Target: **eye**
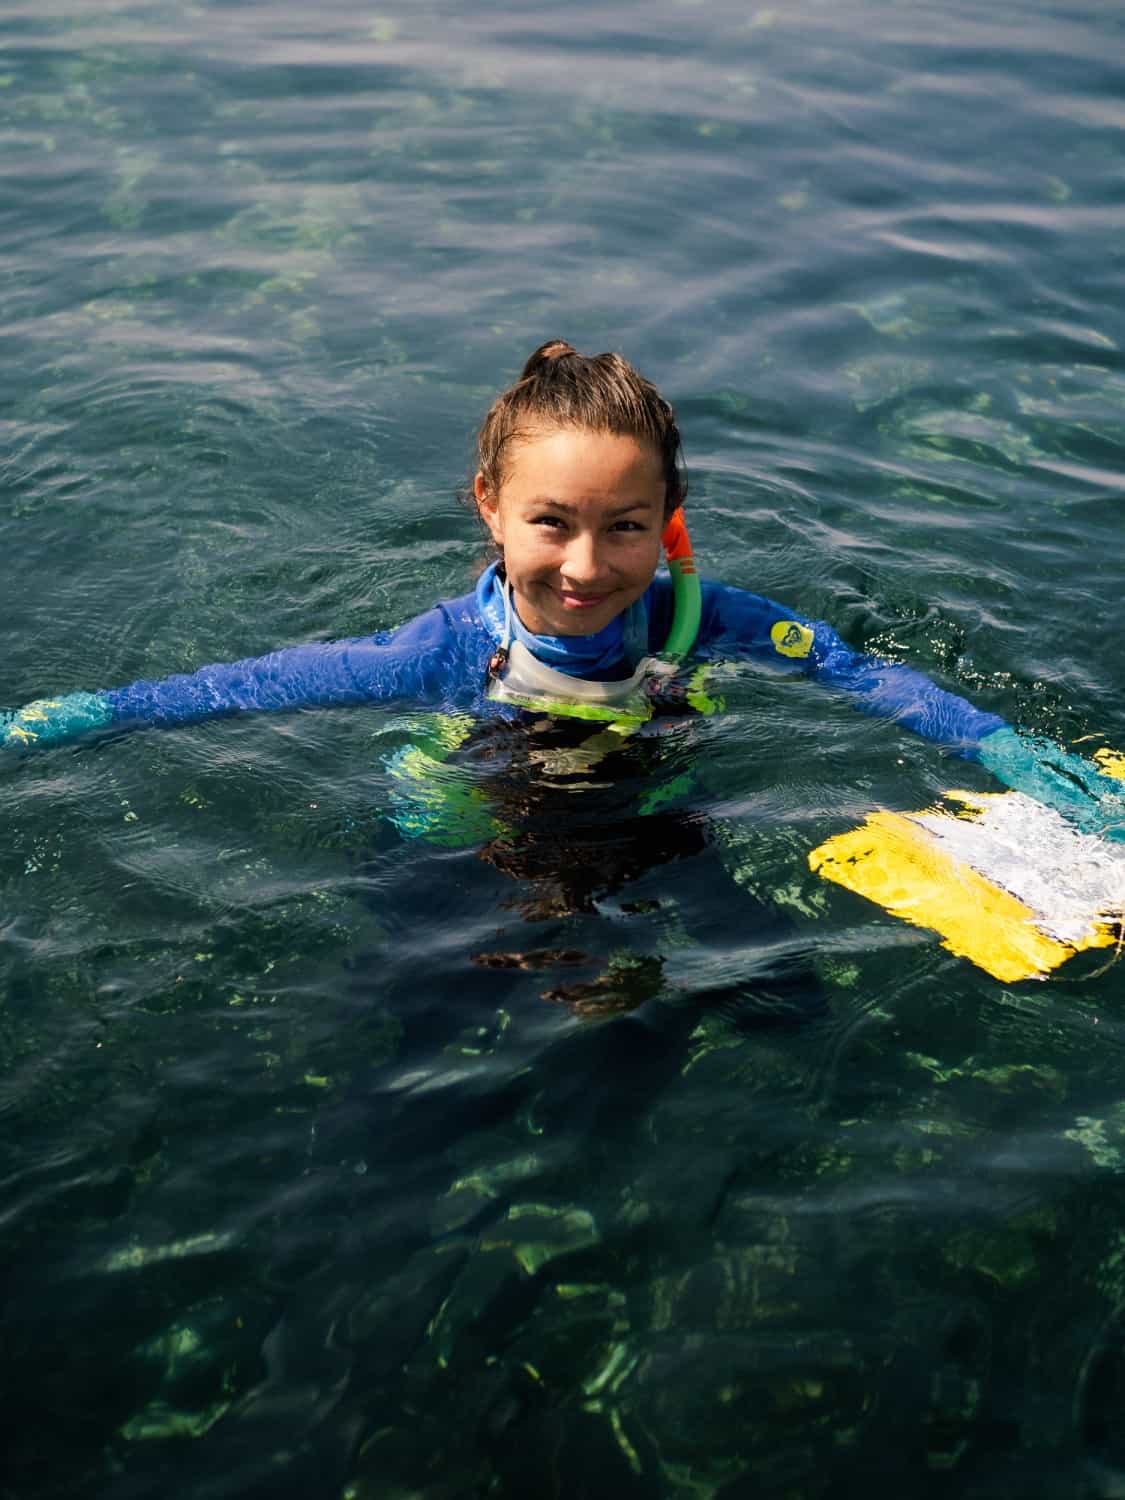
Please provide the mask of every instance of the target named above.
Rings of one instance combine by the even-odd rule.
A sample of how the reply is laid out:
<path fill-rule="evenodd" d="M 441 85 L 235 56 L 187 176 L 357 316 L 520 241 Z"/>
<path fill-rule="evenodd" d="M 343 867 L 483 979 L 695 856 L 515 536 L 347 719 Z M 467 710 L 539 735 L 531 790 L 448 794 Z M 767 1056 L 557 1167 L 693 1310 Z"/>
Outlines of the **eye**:
<path fill-rule="evenodd" d="M 639 532 L 646 530 L 646 527 L 641 523 L 633 520 L 625 519 L 615 523 L 612 529 L 616 531 Z"/>
<path fill-rule="evenodd" d="M 531 524 L 537 526 L 543 526 L 552 529 L 562 528 L 565 524 L 559 516 L 549 513 L 538 515 L 530 517 Z"/>

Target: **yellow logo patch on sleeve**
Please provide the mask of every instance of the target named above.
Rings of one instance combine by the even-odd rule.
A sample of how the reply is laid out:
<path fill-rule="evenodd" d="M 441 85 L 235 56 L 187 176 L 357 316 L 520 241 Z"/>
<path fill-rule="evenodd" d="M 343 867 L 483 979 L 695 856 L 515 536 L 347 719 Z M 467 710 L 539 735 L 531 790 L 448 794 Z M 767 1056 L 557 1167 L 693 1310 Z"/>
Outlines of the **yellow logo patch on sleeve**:
<path fill-rule="evenodd" d="M 812 630 L 792 620 L 775 622 L 770 631 L 770 639 L 779 654 L 792 658 L 805 658 L 809 655 L 814 639 Z"/>

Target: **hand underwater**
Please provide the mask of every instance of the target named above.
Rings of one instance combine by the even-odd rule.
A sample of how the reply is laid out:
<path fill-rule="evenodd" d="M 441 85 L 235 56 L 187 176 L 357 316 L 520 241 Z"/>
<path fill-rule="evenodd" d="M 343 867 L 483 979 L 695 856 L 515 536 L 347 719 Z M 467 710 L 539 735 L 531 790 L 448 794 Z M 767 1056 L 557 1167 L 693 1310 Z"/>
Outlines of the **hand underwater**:
<path fill-rule="evenodd" d="M 15 749 L 36 747 L 59 743 L 108 724 L 113 716 L 102 694 L 75 692 L 60 698 L 37 700 L 18 710 L 0 713 L 0 745 Z"/>
<path fill-rule="evenodd" d="M 1022 734 L 1005 727 L 983 738 L 977 755 L 981 764 L 1008 787 L 1021 792 L 1058 811 L 1083 832 L 1125 843 L 1125 767 L 1123 758 L 1104 751 L 1102 758 L 1115 769 L 1107 775 L 1093 763 L 1043 736 Z"/>

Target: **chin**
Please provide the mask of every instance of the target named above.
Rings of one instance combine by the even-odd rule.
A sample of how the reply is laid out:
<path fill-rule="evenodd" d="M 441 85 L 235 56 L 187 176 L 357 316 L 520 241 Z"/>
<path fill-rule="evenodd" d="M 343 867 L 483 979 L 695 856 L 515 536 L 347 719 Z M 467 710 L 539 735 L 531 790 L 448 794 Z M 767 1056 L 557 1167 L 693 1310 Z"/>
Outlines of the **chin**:
<path fill-rule="evenodd" d="M 550 633 L 561 635 L 571 635 L 582 636 L 595 634 L 604 629 L 623 611 L 612 605 L 589 610 L 565 609 L 556 612 L 556 617 L 560 622 L 559 626 Z"/>
<path fill-rule="evenodd" d="M 595 634 L 604 629 L 610 624 L 613 615 L 596 621 L 589 621 L 584 619 L 576 620 L 568 618 L 550 633 L 561 636 L 587 636 Z"/>

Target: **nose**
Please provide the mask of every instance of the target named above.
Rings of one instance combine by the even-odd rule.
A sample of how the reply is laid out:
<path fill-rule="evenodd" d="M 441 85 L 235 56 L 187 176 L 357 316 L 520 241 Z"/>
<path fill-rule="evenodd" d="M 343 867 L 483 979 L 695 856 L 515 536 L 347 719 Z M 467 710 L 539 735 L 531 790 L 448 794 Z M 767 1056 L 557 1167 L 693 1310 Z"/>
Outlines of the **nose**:
<path fill-rule="evenodd" d="M 603 578 L 604 570 L 597 537 L 592 532 L 579 531 L 572 537 L 567 547 L 562 572 L 565 579 L 576 586 L 589 587 Z"/>

